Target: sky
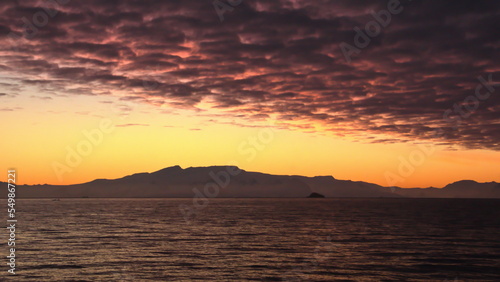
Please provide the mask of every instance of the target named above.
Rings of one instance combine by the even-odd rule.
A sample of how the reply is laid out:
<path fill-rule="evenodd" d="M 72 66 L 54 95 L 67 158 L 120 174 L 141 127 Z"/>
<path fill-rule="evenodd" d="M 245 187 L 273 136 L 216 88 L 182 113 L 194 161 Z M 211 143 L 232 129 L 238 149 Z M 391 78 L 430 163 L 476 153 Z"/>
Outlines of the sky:
<path fill-rule="evenodd" d="M 0 128 L 2 135 L 0 150 L 0 180 L 6 181 L 8 169 L 16 168 L 19 184 L 76 184 L 102 178 L 112 179 L 139 172 L 150 172 L 174 165 L 183 166 L 237 165 L 244 170 L 289 175 L 331 175 L 336 178 L 376 183 L 384 186 L 417 187 L 442 187 L 457 180 L 470 179 L 481 182 L 500 181 L 500 36 L 500 1 L 399 1 L 255 0 L 175 1 L 121 0 L 110 1 L 78 0 L 25 1 L 3 0 L 0 5 Z"/>

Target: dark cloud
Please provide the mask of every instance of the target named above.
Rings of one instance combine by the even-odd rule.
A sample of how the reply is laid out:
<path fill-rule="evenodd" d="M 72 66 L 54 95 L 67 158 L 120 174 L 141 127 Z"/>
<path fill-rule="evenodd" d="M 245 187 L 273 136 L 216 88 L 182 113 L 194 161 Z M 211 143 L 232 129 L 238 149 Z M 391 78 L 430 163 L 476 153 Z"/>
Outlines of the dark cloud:
<path fill-rule="evenodd" d="M 16 77 L 20 85 L 34 85 L 51 93 L 107 95 L 115 90 L 128 94 L 122 98 L 127 101 L 167 104 L 172 107 L 193 108 L 202 101 L 208 100 L 217 108 L 238 118 L 257 120 L 278 117 L 281 126 L 311 132 L 315 123 L 340 136 L 356 135 L 369 142 L 404 142 L 417 139 L 437 141 L 448 145 L 457 144 L 472 148 L 500 149 L 500 100 L 498 85 L 487 99 L 473 100 L 479 77 L 491 75 L 493 81 L 500 81 L 499 56 L 500 3 L 496 1 L 401 1 L 403 9 L 401 13 L 391 16 L 391 22 L 347 63 L 340 47 L 342 42 L 354 45 L 355 27 L 362 29 L 373 19 L 372 13 L 387 8 L 387 1 L 317 0 L 245 1 L 226 14 L 221 22 L 210 1 L 187 0 L 181 1 L 126 0 L 120 1 L 71 1 L 64 5 L 51 5 L 46 24 L 26 28 L 23 16 L 33 25 L 33 15 L 40 13 L 48 2 L 28 0 L 24 1 L 4 1 L 0 7 L 0 71 Z M 466 106 L 474 111 L 463 111 Z"/>

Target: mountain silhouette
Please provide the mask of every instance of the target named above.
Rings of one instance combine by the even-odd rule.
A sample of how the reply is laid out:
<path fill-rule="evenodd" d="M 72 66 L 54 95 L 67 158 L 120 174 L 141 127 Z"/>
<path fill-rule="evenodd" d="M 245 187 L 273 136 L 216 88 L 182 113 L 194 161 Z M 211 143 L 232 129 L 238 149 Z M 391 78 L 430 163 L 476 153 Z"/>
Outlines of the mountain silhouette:
<path fill-rule="evenodd" d="M 200 197 L 295 197 L 305 198 L 314 193 L 320 194 L 326 197 L 389 197 L 394 198 L 403 197 L 426 198 L 500 198 L 500 183 L 493 182 L 481 183 L 470 180 L 464 180 L 449 184 L 443 188 L 411 188 L 385 187 L 375 184 L 360 181 L 338 180 L 330 176 L 323 176 L 309 177 L 293 175 L 274 175 L 256 172 L 248 172 L 232 166 L 191 167 L 184 169 L 179 166 L 174 166 L 150 173 L 139 173 L 116 179 L 97 179 L 86 183 L 71 185 L 17 185 L 16 198 L 34 198 L 97 197 L 101 198 L 106 197 L 154 198 L 171 197 L 181 198 Z M 7 189 L 2 189 L 1 198 L 7 198 Z M 7 186 L 6 182 L 0 185 Z"/>

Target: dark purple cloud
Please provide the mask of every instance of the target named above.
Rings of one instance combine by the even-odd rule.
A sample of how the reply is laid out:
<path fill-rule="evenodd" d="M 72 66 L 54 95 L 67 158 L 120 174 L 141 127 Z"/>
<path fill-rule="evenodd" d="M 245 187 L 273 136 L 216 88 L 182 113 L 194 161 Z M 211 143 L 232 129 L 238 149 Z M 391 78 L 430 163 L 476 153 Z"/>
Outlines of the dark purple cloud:
<path fill-rule="evenodd" d="M 419 139 L 431 139 L 447 144 L 458 144 L 471 148 L 500 149 L 500 98 L 498 86 L 481 86 L 479 99 L 475 91 L 480 83 L 478 76 L 500 82 L 499 57 L 500 2 L 494 1 L 401 1 L 402 12 L 392 15 L 390 22 L 347 62 L 340 46 L 342 42 L 355 46 L 355 26 L 363 30 L 366 24 L 374 20 L 372 14 L 387 8 L 388 1 L 337 1 L 317 0 L 245 1 L 224 14 L 224 22 L 220 21 L 211 1 L 188 0 L 178 1 L 129 0 L 125 1 L 58 1 L 65 4 L 43 6 L 47 1 L 12 1 L 0 3 L 0 72 L 18 77 L 18 87 L 33 85 L 68 95 L 88 94 L 107 95 L 114 90 L 129 91 L 124 100 L 169 105 L 173 107 L 193 108 L 203 100 L 210 100 L 215 107 L 242 119 L 264 119 L 276 115 L 287 127 L 311 131 L 316 123 L 338 135 L 359 135 L 384 134 L 383 139 L 365 138 L 367 142 L 397 142 Z"/>

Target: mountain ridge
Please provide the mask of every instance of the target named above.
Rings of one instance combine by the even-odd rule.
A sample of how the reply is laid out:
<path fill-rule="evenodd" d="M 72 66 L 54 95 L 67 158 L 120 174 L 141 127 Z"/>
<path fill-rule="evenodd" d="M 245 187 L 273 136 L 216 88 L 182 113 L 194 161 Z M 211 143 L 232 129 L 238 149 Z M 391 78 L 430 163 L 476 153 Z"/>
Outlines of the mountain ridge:
<path fill-rule="evenodd" d="M 97 179 L 84 183 L 68 185 L 17 185 L 16 197 L 35 198 L 98 197 L 169 198 L 192 197 L 203 195 L 207 197 L 307 197 L 312 193 L 316 193 L 329 197 L 370 197 L 399 198 L 403 197 L 418 198 L 500 198 L 500 183 L 494 182 L 481 183 L 473 180 L 462 180 L 451 183 L 441 188 L 411 188 L 387 187 L 376 184 L 361 181 L 339 180 L 331 176 L 315 176 L 311 177 L 296 175 L 276 175 L 258 172 L 245 171 L 235 166 L 221 166 L 189 167 L 184 169 L 177 165 L 158 170 L 150 173 L 146 172 L 132 174 L 114 179 Z M 0 197 L 7 198 L 6 189 L 2 189 Z"/>

